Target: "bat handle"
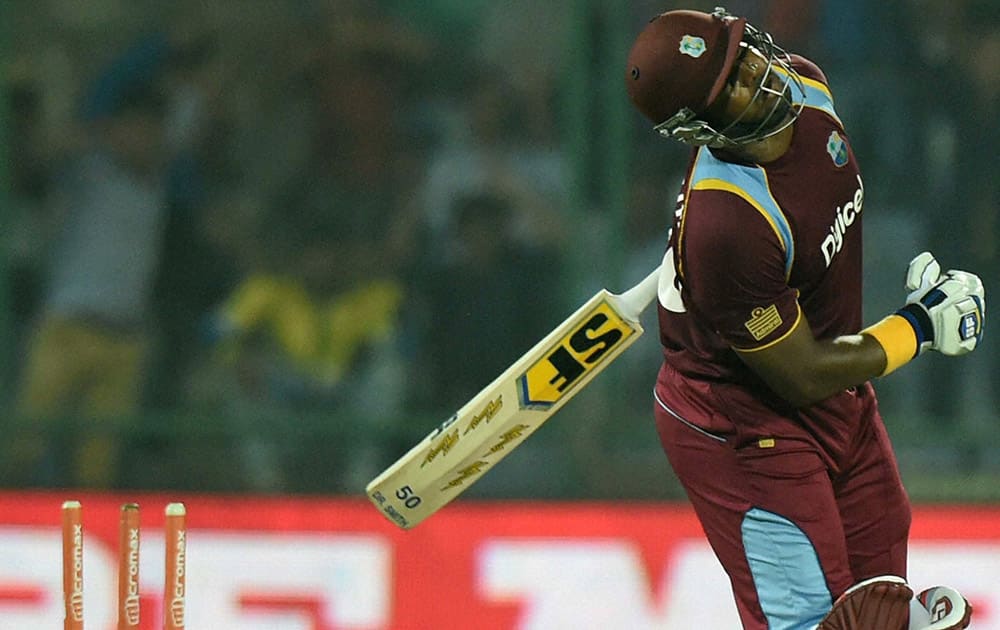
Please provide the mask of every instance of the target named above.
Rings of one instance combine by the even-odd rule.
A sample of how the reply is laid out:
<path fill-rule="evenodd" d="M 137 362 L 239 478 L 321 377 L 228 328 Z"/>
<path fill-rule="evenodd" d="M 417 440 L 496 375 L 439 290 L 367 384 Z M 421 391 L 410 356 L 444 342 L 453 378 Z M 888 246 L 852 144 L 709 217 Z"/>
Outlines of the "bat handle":
<path fill-rule="evenodd" d="M 640 315 L 657 295 L 658 284 L 661 266 L 658 266 L 639 283 L 619 296 L 618 297 L 624 315 L 633 321 L 637 321 Z"/>

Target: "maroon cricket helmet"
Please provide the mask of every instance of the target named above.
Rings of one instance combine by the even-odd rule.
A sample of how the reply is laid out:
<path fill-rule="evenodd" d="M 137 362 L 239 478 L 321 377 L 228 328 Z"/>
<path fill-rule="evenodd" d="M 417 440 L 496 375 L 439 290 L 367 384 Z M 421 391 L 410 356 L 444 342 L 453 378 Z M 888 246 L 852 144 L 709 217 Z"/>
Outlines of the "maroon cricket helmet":
<path fill-rule="evenodd" d="M 676 10 L 663 13 L 652 19 L 636 39 L 628 57 L 626 73 L 626 90 L 635 107 L 656 125 L 662 123 L 685 108 L 699 115 L 710 106 L 723 89 L 736 61 L 746 27 L 746 20 L 718 12 L 712 14 L 689 10 Z"/>

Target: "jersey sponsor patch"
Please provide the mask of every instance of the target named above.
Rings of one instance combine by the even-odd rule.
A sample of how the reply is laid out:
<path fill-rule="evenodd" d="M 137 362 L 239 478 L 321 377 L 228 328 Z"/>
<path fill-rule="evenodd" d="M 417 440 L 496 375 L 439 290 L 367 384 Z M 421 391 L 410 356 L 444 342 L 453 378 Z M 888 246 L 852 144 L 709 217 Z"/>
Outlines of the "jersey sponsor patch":
<path fill-rule="evenodd" d="M 778 328 L 782 323 L 782 319 L 775 305 L 772 304 L 768 307 L 756 307 L 751 313 L 751 318 L 744 324 L 755 340 L 759 341 Z"/>
<path fill-rule="evenodd" d="M 827 268 L 831 265 L 833 258 L 840 252 L 844 245 L 848 228 L 856 221 L 863 210 L 864 194 L 864 185 L 860 175 L 856 175 L 858 186 L 851 200 L 836 208 L 834 215 L 834 220 L 829 229 L 829 233 L 821 244 L 821 248 Z"/>

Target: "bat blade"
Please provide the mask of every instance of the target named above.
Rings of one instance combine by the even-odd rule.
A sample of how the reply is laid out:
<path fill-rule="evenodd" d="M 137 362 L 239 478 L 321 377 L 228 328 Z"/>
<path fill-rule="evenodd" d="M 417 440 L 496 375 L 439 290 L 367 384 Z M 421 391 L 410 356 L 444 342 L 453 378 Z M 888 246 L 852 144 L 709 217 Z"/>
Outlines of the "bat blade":
<path fill-rule="evenodd" d="M 366 492 L 370 500 L 390 521 L 405 529 L 412 528 L 454 499 L 527 438 L 644 333 L 638 317 L 656 294 L 658 268 L 633 289 L 619 296 L 602 289 L 449 418 L 367 485 Z"/>

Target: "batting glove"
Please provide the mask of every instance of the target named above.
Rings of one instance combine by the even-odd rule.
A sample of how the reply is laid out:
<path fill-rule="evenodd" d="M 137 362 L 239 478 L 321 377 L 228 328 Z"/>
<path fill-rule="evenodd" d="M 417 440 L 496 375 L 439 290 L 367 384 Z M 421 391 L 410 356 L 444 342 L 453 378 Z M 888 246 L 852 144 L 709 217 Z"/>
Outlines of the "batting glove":
<path fill-rule="evenodd" d="M 946 355 L 955 356 L 965 354 L 974 350 L 981 340 L 985 315 L 985 303 L 984 288 L 980 278 L 974 274 L 957 270 L 950 270 L 941 277 L 939 264 L 929 252 L 923 252 L 912 260 L 907 271 L 906 287 L 909 292 L 906 305 L 896 312 L 912 326 L 917 339 L 918 353 L 928 350 L 934 350 Z"/>
<path fill-rule="evenodd" d="M 933 350 L 952 356 L 965 354 L 974 350 L 981 341 L 985 316 L 985 302 L 984 289 L 980 278 L 974 274 L 953 269 L 942 275 L 939 264 L 930 252 L 923 252 L 911 261 L 906 275 L 907 303 L 895 313 L 861 332 L 877 339 L 885 352 L 886 364 L 882 376 L 890 373 L 926 350 Z"/>

